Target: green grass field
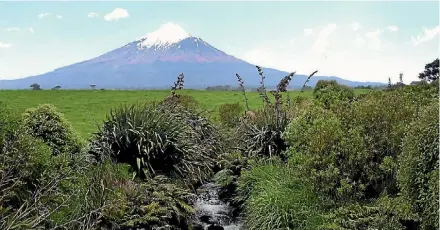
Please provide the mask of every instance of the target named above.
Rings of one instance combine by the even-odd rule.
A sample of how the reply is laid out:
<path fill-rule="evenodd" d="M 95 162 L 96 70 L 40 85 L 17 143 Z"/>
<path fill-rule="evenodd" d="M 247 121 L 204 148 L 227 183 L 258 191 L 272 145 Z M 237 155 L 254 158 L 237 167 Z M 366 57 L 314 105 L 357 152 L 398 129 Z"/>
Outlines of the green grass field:
<path fill-rule="evenodd" d="M 122 104 L 127 103 L 161 100 L 170 94 L 170 90 L 133 91 L 113 90 L 44 90 L 40 91 L 22 90 L 0 90 L 0 100 L 5 102 L 18 113 L 24 112 L 27 108 L 34 107 L 40 104 L 49 103 L 57 107 L 73 125 L 76 130 L 84 137 L 88 137 L 97 130 L 97 126 L 102 123 L 110 109 Z M 201 104 L 202 108 L 206 109 L 214 119 L 218 115 L 218 107 L 223 104 L 228 103 L 236 103 L 245 104 L 243 96 L 241 92 L 222 91 L 183 90 L 178 93 L 191 95 Z M 257 92 L 247 93 L 250 109 L 261 107 L 261 101 Z M 312 97 L 312 91 L 305 91 L 300 96 Z M 292 98 L 296 97 L 300 91 L 289 92 Z M 365 93 L 369 90 L 355 90 L 357 94 Z"/>

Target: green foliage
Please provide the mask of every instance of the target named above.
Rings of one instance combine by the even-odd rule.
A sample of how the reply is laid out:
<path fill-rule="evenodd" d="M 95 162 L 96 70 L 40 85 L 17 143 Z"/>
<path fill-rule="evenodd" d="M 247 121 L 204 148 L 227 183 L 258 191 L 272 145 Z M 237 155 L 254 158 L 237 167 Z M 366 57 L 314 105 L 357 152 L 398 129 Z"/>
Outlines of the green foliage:
<path fill-rule="evenodd" d="M 410 203 L 414 210 L 420 217 L 420 221 L 423 229 L 438 229 L 439 205 L 438 185 L 439 181 L 439 132 L 438 101 L 434 101 L 429 107 L 425 108 L 421 112 L 420 116 L 416 118 L 414 122 L 410 124 L 410 128 L 403 142 L 403 149 L 402 153 L 399 157 L 399 164 L 398 179 L 402 194 L 406 201 Z"/>
<path fill-rule="evenodd" d="M 64 115 L 57 110 L 53 105 L 47 104 L 43 104 L 33 108 L 28 109 L 23 115 L 23 124 L 25 131 L 36 138 L 40 138 L 49 146 L 50 146 L 54 155 L 62 153 L 78 153 L 83 146 L 83 142 L 77 133 L 73 129 L 70 123 L 65 119 Z"/>
<path fill-rule="evenodd" d="M 321 104 L 328 109 L 330 106 L 340 102 L 341 101 L 350 101 L 354 99 L 355 95 L 353 90 L 347 86 L 338 84 L 335 80 L 319 80 L 314 88 L 313 95 L 316 102 Z"/>
<path fill-rule="evenodd" d="M 122 204 L 119 208 L 122 214 L 121 218 L 112 220 L 113 227 L 118 226 L 118 229 L 136 229 L 140 228 L 149 229 L 155 229 L 166 226 L 173 227 L 169 229 L 187 229 L 189 216 L 194 213 L 194 209 L 191 207 L 190 202 L 194 196 L 187 189 L 181 188 L 174 184 L 170 183 L 168 179 L 159 175 L 158 177 L 139 183 L 128 181 L 119 184 L 120 190 L 123 194 L 124 200 Z"/>
<path fill-rule="evenodd" d="M 193 96 L 189 95 L 184 95 L 178 94 L 180 95 L 176 95 L 169 97 L 168 97 L 163 101 L 166 103 L 174 103 L 179 105 L 191 111 L 196 111 L 200 108 L 200 104 L 199 103 Z"/>
<path fill-rule="evenodd" d="M 295 165 L 282 164 L 274 160 L 267 162 L 261 162 L 254 164 L 250 170 L 244 171 L 238 181 L 238 197 L 244 204 L 243 216 L 244 220 L 244 227 L 251 230 L 256 229 L 315 229 L 322 221 L 320 204 L 317 198 L 312 191 L 310 186 L 302 180 L 298 173 Z"/>
<path fill-rule="evenodd" d="M 83 168 L 88 166 L 82 154 L 59 154 L 53 157 L 51 149 L 42 141 L 24 134 L 23 130 L 15 130 L 12 134 L 7 136 L 1 143 L 0 166 L 0 229 L 39 229 L 43 228 L 60 229 L 78 229 L 82 226 L 86 227 L 93 223 L 83 221 L 88 218 L 87 206 L 92 199 L 88 191 L 90 184 L 84 183 L 88 177 Z M 89 218 L 89 222 L 96 222 L 96 218 Z"/>
<path fill-rule="evenodd" d="M 316 191 L 331 199 L 341 201 L 355 199 L 353 200 L 376 198 L 382 193 L 397 194 L 396 173 L 397 164 L 396 159 L 401 152 L 401 143 L 405 133 L 406 125 L 412 121 L 413 116 L 425 100 L 414 100 L 414 94 L 403 89 L 390 92 L 376 92 L 366 96 L 358 101 L 348 104 L 341 104 L 329 110 L 316 106 L 301 118 L 294 119 L 286 133 L 286 137 L 294 153 L 306 156 L 308 160 L 306 163 L 308 174 Z"/>
<path fill-rule="evenodd" d="M 99 132 L 95 134 L 92 152 L 99 157 L 107 154 L 116 162 L 129 163 L 140 176 L 146 178 L 160 174 L 176 178 L 182 178 L 189 181 L 194 182 L 206 179 L 210 174 L 216 147 L 213 137 L 214 128 L 204 119 L 183 108 L 176 103 L 137 104 L 121 107 L 111 111 Z"/>
<path fill-rule="evenodd" d="M 10 133 L 18 127 L 20 123 L 20 117 L 13 113 L 10 107 L 5 103 L 0 101 L 0 143 L 2 142 L 3 138 L 5 138 L 8 133 Z"/>
<path fill-rule="evenodd" d="M 351 229 L 356 230 L 379 229 L 401 230 L 406 229 L 414 229 L 415 225 L 410 219 L 414 219 L 414 215 L 411 214 L 410 207 L 406 205 L 406 203 L 399 199 L 391 199 L 388 197 L 384 197 L 372 203 L 357 203 L 349 204 L 340 207 L 325 216 L 326 222 L 317 229 L 328 230 L 336 230 Z"/>
<path fill-rule="evenodd" d="M 231 128 L 236 126 L 238 121 L 238 119 L 241 115 L 243 113 L 244 109 L 239 103 L 229 103 L 225 104 L 222 104 L 219 108 L 219 110 L 220 122 L 227 127 Z"/>

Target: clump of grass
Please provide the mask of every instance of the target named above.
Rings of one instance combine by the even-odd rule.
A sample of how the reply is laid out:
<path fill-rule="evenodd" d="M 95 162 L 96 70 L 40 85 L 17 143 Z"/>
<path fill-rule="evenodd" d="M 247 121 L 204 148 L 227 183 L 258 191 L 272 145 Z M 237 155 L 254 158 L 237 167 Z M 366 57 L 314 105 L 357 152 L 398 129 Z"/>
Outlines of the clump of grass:
<path fill-rule="evenodd" d="M 294 165 L 283 164 L 276 160 L 270 161 L 261 161 L 253 164 L 251 169 L 242 172 L 242 176 L 238 179 L 238 198 L 243 204 L 243 216 L 245 228 L 250 230 L 259 229 L 263 230 L 276 229 L 316 229 L 322 221 L 320 204 L 309 185 L 302 180 Z"/>

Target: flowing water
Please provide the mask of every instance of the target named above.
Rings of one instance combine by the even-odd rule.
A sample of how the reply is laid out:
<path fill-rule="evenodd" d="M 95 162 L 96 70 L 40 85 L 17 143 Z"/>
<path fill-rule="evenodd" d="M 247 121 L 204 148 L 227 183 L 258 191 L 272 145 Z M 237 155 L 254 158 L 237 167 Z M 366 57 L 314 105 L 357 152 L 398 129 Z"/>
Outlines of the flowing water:
<path fill-rule="evenodd" d="M 195 226 L 198 226 L 194 229 L 217 230 L 237 230 L 241 229 L 241 224 L 239 219 L 233 217 L 233 208 L 228 204 L 224 202 L 219 199 L 219 188 L 213 183 L 208 183 L 201 186 L 197 191 L 199 195 L 197 200 L 195 204 L 196 214 L 196 218 L 197 218 Z"/>

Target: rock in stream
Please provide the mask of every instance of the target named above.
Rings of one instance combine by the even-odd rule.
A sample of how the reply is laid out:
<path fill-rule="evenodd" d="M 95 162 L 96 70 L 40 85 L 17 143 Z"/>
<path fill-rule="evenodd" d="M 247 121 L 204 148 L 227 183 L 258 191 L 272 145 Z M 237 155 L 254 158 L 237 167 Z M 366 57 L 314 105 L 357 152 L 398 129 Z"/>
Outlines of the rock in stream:
<path fill-rule="evenodd" d="M 198 198 L 195 204 L 196 214 L 196 220 L 194 226 L 194 230 L 204 229 L 205 230 L 237 230 L 241 229 L 241 224 L 239 219 L 233 217 L 232 210 L 233 212 L 233 208 L 226 203 L 221 201 L 218 194 L 220 188 L 213 183 L 208 183 L 203 185 L 197 190 Z"/>

